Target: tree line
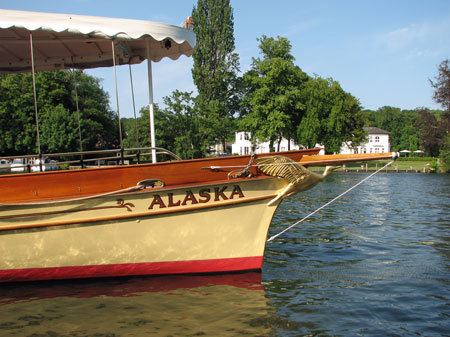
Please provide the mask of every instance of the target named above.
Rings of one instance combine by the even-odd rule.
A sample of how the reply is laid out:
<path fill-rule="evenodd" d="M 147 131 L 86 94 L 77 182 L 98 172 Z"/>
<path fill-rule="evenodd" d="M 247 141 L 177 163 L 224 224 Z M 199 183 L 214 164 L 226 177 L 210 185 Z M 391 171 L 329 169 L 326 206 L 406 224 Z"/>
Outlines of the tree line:
<path fill-rule="evenodd" d="M 212 144 L 222 144 L 225 150 L 227 142 L 233 140 L 235 131 L 251 132 L 252 142 L 256 147 L 257 141 L 269 141 L 272 150 L 277 150 L 274 145 L 283 137 L 307 147 L 323 144 L 328 152 L 339 152 L 342 142 L 350 142 L 355 146 L 366 140 L 363 126 L 375 126 L 390 132 L 392 151 L 422 149 L 432 156 L 448 157 L 449 142 L 450 76 L 448 59 L 438 67 L 438 76 L 430 84 L 435 90 L 434 100 L 443 106 L 444 111 L 431 111 L 425 108 L 403 110 L 393 107 L 383 107 L 375 111 L 363 110 L 359 100 L 344 90 L 336 79 L 307 75 L 295 62 L 290 41 L 285 37 L 258 37 L 259 56 L 253 58 L 250 70 L 240 73 L 239 56 L 235 53 L 233 11 L 228 0 L 198 0 L 192 12 L 197 43 L 193 56 L 194 62 L 192 74 L 198 93 L 175 91 L 163 100 L 163 105 L 155 107 L 155 121 L 157 145 L 169 149 L 183 158 L 196 158 L 208 155 Z M 42 152 L 59 152 L 119 147 L 118 120 L 108 103 L 108 95 L 101 88 L 100 81 L 80 71 L 61 71 L 38 73 L 36 79 Z M 3 135 L 0 139 L 0 154 L 13 155 L 21 153 L 36 153 L 36 135 L 34 123 L 34 110 L 31 74 L 0 75 L 0 129 Z M 122 119 L 123 147 L 149 146 L 148 107 L 143 107 L 137 121 Z"/>
<path fill-rule="evenodd" d="M 384 106 L 375 111 L 367 110 L 364 111 L 367 126 L 374 126 L 390 132 L 391 150 L 395 152 L 403 150 L 409 150 L 411 151 L 422 150 L 428 155 L 434 157 L 438 157 L 445 143 L 446 135 L 448 127 L 448 115 L 445 111 L 439 110 L 431 110 L 424 108 L 419 108 L 412 110 L 404 110 L 389 106 Z"/>

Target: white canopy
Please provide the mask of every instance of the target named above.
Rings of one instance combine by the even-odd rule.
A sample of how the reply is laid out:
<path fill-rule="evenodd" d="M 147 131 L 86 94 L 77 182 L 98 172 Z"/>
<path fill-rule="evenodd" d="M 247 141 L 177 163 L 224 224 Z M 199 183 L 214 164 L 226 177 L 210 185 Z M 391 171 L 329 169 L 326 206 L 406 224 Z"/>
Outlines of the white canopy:
<path fill-rule="evenodd" d="M 0 72 L 9 73 L 32 71 L 34 66 L 34 71 L 74 68 L 84 69 L 126 64 L 137 64 L 148 58 L 150 130 L 151 128 L 151 144 L 155 148 L 155 139 L 153 109 L 153 89 L 151 71 L 151 61 L 157 62 L 165 57 L 176 59 L 183 55 L 190 56 L 196 43 L 196 38 L 193 32 L 184 28 L 160 23 L 138 20 L 108 18 L 88 16 L 19 11 L 13 10 L 0 10 Z M 152 154 L 153 163 L 156 161 L 156 153 L 153 149 Z M 39 148 L 39 132 L 37 127 L 37 136 Z M 37 120 L 37 110 L 35 105 L 36 122 Z"/>
<path fill-rule="evenodd" d="M 114 40 L 116 64 L 137 64 L 148 58 L 147 47 L 149 45 L 149 54 L 152 61 L 157 62 L 165 57 L 176 59 L 181 55 L 190 56 L 196 43 L 196 37 L 192 31 L 176 26 L 148 21 L 87 16 L 6 10 L 0 10 L 0 73 L 31 71 L 30 32 L 32 33 L 35 67 L 36 71 L 70 68 L 78 68 L 82 69 L 109 66 L 113 66 L 112 46 Z"/>

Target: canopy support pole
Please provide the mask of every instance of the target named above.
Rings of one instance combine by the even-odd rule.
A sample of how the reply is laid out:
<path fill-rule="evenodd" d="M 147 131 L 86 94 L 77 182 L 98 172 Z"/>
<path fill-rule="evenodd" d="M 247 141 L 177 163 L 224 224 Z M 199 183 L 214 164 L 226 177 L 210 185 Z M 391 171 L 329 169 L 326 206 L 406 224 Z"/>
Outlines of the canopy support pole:
<path fill-rule="evenodd" d="M 33 87 L 34 101 L 35 115 L 36 133 L 37 141 L 38 153 L 40 156 L 41 152 L 40 143 L 39 126 L 38 119 L 37 96 L 36 90 L 35 71 L 34 60 L 33 45 L 33 41 L 32 32 L 30 32 L 30 45 L 31 53 L 32 73 L 32 79 Z M 41 170 L 42 172 L 42 167 Z"/>
<path fill-rule="evenodd" d="M 131 65 L 129 64 L 130 81 L 131 87 L 132 98 L 134 115 L 135 129 L 135 138 L 136 144 L 135 144 L 138 149 L 139 146 L 139 140 L 138 133 L 137 118 L 136 113 L 135 100 L 133 82 L 132 73 L 131 69 Z"/>
<path fill-rule="evenodd" d="M 156 153 L 155 146 L 156 148 L 155 140 L 155 136 L 154 113 L 154 100 L 153 95 L 152 72 L 152 68 L 150 54 L 150 40 L 148 40 L 147 43 L 147 56 L 148 74 L 149 96 L 149 106 L 150 128 L 150 133 L 152 152 L 152 162 L 156 164 Z"/>
<path fill-rule="evenodd" d="M 116 67 L 116 63 L 114 47 L 114 42 L 115 41 L 111 40 L 112 44 L 112 53 L 113 61 L 114 75 L 115 83 L 116 99 L 117 109 L 119 128 L 119 134 L 120 144 L 120 148 L 123 148 L 123 144 L 121 126 L 120 115 L 119 104 L 118 89 L 117 80 Z"/>
<path fill-rule="evenodd" d="M 78 128 L 79 144 L 80 152 L 83 152 L 82 142 L 81 129 L 81 124 L 79 106 L 77 89 L 78 85 L 76 75 L 75 68 L 72 68 L 71 70 L 74 82 L 74 88 L 75 98 L 76 110 L 77 114 Z M 72 66 L 73 64 L 73 59 L 72 61 Z"/>

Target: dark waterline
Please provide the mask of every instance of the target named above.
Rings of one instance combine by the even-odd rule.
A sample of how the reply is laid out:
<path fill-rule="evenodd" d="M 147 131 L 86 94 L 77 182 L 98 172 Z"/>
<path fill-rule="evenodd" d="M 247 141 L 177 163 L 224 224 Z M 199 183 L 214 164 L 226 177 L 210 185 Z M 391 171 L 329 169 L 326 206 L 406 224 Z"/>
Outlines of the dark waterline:
<path fill-rule="evenodd" d="M 371 336 L 450 336 L 450 175 L 379 174 L 335 203 L 267 245 L 262 273 L 251 273 L 199 276 L 144 277 L 116 279 L 32 283 L 0 286 L 0 336 L 98 336 Z M 364 174 L 336 174 L 311 190 L 285 200 L 274 217 L 269 235 L 273 235 L 302 218 L 368 175 Z"/>

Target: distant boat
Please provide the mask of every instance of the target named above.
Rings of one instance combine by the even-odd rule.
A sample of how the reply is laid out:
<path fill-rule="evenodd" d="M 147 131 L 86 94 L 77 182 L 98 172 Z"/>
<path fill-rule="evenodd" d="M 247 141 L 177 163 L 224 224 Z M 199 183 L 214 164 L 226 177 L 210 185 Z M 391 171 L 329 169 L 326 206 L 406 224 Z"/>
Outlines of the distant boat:
<path fill-rule="evenodd" d="M 11 164 L 10 163 L 10 168 L 11 172 L 25 172 L 27 171 L 27 167 L 28 161 L 26 158 L 14 158 Z"/>
<path fill-rule="evenodd" d="M 32 172 L 36 172 L 53 171 L 58 169 L 56 161 L 50 159 L 45 157 L 46 158 L 39 159 L 35 159 L 32 164 L 31 169 Z"/>
<path fill-rule="evenodd" d="M 9 160 L 4 159 L 0 159 L 0 171 L 9 171 L 11 167 L 11 164 Z"/>
<path fill-rule="evenodd" d="M 105 277 L 132 275 L 222 272 L 261 269 L 268 230 L 273 214 L 284 197 L 297 189 L 285 191 L 287 186 L 301 183 L 301 177 L 291 175 L 288 164 L 280 164 L 275 158 L 286 157 L 295 162 L 289 165 L 313 165 L 338 164 L 343 162 L 392 158 L 395 154 L 318 156 L 319 148 L 275 153 L 159 162 L 51 171 L 40 168 L 40 163 L 32 165 L 37 172 L 25 172 L 26 159 L 22 158 L 21 173 L 0 176 L 1 195 L 0 200 L 0 282 L 78 278 Z M 0 10 L 0 72 L 17 72 L 66 68 L 86 68 L 139 63 L 146 59 L 156 61 L 164 57 L 175 59 L 182 55 L 190 56 L 195 45 L 195 34 L 188 29 L 146 21 Z M 257 163 L 263 157 L 265 165 L 283 165 L 270 173 Z M 109 152 L 123 157 L 125 152 L 138 152 L 145 149 L 120 149 Z M 153 159 L 160 150 L 154 147 L 148 149 Z M 39 154 L 35 156 L 54 158 L 56 154 Z M 31 58 L 33 45 L 37 51 Z"/>

